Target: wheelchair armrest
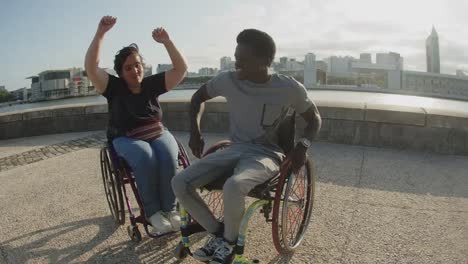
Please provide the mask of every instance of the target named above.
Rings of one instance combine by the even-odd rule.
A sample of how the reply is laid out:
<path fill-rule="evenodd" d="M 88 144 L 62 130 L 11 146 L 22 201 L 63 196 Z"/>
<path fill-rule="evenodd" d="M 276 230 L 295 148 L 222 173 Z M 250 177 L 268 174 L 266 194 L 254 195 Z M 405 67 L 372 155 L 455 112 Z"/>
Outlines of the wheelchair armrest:
<path fill-rule="evenodd" d="M 202 157 L 204 157 L 221 149 L 229 147 L 233 143 L 229 140 L 223 140 L 219 141 L 206 150 L 203 154 Z"/>

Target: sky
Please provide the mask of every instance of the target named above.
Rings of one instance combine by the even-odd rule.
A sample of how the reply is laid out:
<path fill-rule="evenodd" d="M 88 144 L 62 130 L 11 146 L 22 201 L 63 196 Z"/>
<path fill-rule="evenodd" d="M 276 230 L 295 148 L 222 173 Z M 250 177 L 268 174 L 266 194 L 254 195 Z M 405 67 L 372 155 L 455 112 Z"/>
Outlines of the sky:
<path fill-rule="evenodd" d="M 30 80 L 24 79 L 45 70 L 83 67 L 85 54 L 102 16 L 109 15 L 117 17 L 117 24 L 106 34 L 101 53 L 101 68 L 113 68 L 113 58 L 118 50 L 131 43 L 137 43 L 146 63 L 152 64 L 154 73 L 158 63 L 171 63 L 164 47 L 150 38 L 153 28 L 164 26 L 174 43 L 187 59 L 190 71 L 195 72 L 202 67 L 219 67 L 219 59 L 224 56 L 233 57 L 237 34 L 245 28 L 255 28 L 265 31 L 273 37 L 277 46 L 276 60 L 283 56 L 303 60 L 305 53 L 313 52 L 319 60 L 334 55 L 359 57 L 359 53 L 371 53 L 374 63 L 376 52 L 398 52 L 404 59 L 404 68 L 408 70 L 426 71 L 425 41 L 433 26 L 438 31 L 441 63 L 441 73 L 454 74 L 457 68 L 468 72 L 468 0 L 462 0 L 253 0 L 187 0 L 183 1 L 137 0 L 82 0 L 78 1 L 56 0 L 0 0 L 0 84 L 11 90 L 30 86 Z"/>

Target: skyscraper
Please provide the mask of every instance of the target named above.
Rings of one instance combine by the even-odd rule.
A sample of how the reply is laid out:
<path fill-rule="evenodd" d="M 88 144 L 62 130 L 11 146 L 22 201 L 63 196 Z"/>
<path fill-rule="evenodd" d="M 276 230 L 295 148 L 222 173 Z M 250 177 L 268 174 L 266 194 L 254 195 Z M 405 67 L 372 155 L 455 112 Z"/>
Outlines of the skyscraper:
<path fill-rule="evenodd" d="M 304 66 L 304 85 L 308 88 L 310 88 L 316 85 L 317 81 L 316 70 L 317 72 L 316 57 L 313 53 L 309 53 L 305 55 Z"/>
<path fill-rule="evenodd" d="M 360 56 L 359 62 L 366 63 L 372 63 L 372 61 L 371 54 L 369 53 L 361 53 Z"/>
<path fill-rule="evenodd" d="M 235 69 L 235 62 L 230 60 L 232 59 L 230 58 L 225 56 L 220 59 L 220 71 L 227 71 Z"/>
<path fill-rule="evenodd" d="M 439 50 L 439 46 L 438 35 L 433 25 L 431 34 L 426 40 L 426 54 L 427 68 L 427 72 L 436 73 L 440 73 L 440 61 Z"/>
<path fill-rule="evenodd" d="M 151 76 L 152 74 L 152 66 L 148 64 L 144 64 L 143 67 L 144 73 L 144 77 Z"/>

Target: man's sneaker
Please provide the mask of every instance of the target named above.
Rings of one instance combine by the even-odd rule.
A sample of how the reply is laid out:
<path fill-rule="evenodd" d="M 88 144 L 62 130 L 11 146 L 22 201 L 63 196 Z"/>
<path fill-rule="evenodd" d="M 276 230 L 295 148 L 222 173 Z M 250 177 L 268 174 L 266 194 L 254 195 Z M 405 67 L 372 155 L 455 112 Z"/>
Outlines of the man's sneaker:
<path fill-rule="evenodd" d="M 230 263 L 232 262 L 234 245 L 229 244 L 226 240 L 223 240 L 223 242 L 215 251 L 212 260 L 208 263 L 211 264 L 221 264 Z"/>
<path fill-rule="evenodd" d="M 198 260 L 201 261 L 206 262 L 211 260 L 212 259 L 216 249 L 223 244 L 224 239 L 221 237 L 214 237 L 216 236 L 210 234 L 209 236 L 211 237 L 204 246 L 198 249 L 193 253 L 193 257 Z"/>
<path fill-rule="evenodd" d="M 149 218 L 149 222 L 150 222 L 153 228 L 153 230 L 151 233 L 155 234 L 160 233 L 166 233 L 172 231 L 172 229 L 171 222 L 165 217 L 163 212 L 162 211 L 158 211 Z"/>
<path fill-rule="evenodd" d="M 166 212 L 165 214 L 167 219 L 170 221 L 172 228 L 173 231 L 177 231 L 180 229 L 180 225 L 181 219 L 179 213 L 176 211 L 172 211 L 170 212 Z"/>

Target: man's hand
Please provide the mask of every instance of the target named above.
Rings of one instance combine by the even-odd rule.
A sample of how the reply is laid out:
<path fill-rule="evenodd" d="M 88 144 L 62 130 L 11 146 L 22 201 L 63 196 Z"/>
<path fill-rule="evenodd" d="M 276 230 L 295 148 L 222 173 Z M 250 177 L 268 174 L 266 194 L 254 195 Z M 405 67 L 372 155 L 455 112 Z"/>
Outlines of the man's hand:
<path fill-rule="evenodd" d="M 100 34 L 104 34 L 108 31 L 116 24 L 117 18 L 112 16 L 103 16 L 98 25 L 98 31 Z"/>
<path fill-rule="evenodd" d="M 191 133 L 189 141 L 189 146 L 191 149 L 194 156 L 200 159 L 203 153 L 204 145 L 205 143 L 203 137 L 199 134 L 193 134 Z"/>
<path fill-rule="evenodd" d="M 292 164 L 293 172 L 296 173 L 298 172 L 305 163 L 306 159 L 306 156 L 307 148 L 301 144 L 296 144 L 296 145 L 291 155 Z"/>
<path fill-rule="evenodd" d="M 164 28 L 160 27 L 155 29 L 154 29 L 152 33 L 152 36 L 155 41 L 159 43 L 165 44 L 170 41 L 170 38 L 168 34 Z"/>

